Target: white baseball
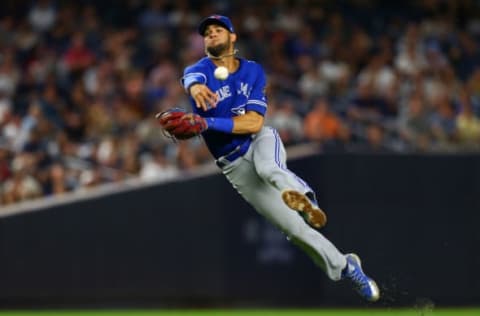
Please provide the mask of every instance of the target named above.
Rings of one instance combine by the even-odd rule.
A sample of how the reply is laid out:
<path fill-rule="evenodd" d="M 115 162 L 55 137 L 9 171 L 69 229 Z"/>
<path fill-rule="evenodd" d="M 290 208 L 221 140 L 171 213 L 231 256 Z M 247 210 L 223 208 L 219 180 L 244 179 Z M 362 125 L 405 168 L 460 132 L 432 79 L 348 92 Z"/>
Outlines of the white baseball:
<path fill-rule="evenodd" d="M 229 74 L 229 73 L 227 68 L 223 66 L 220 66 L 215 69 L 214 74 L 215 78 L 219 80 L 224 80 L 228 78 Z"/>

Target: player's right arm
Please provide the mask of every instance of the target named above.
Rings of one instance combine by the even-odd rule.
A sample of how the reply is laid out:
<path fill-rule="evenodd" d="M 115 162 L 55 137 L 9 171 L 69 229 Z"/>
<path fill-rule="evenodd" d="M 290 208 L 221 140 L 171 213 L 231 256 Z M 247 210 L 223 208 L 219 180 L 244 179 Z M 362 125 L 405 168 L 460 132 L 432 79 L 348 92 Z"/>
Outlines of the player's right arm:
<path fill-rule="evenodd" d="M 188 92 L 195 102 L 197 108 L 201 108 L 207 112 L 209 103 L 213 107 L 215 107 L 217 102 L 218 98 L 217 94 L 213 92 L 204 84 L 199 83 L 195 83 L 188 88 Z"/>
<path fill-rule="evenodd" d="M 184 87 L 186 92 L 191 96 L 194 101 L 197 108 L 201 108 L 205 111 L 207 111 L 210 105 L 211 107 L 215 107 L 218 100 L 217 94 L 210 90 L 206 84 L 207 82 L 207 77 L 204 71 L 205 71 L 203 67 L 196 64 L 197 65 L 190 66 L 185 69 L 183 78 L 182 79 L 182 84 Z"/>

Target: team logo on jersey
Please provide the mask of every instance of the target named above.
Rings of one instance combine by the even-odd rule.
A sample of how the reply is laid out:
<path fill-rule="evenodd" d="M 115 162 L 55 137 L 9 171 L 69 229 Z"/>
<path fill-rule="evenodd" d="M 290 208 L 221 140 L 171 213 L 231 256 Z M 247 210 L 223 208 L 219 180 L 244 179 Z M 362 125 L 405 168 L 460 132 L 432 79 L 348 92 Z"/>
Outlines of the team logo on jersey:
<path fill-rule="evenodd" d="M 244 115 L 246 114 L 245 105 L 244 103 L 243 105 L 241 105 L 237 107 L 231 109 L 232 112 L 237 115 Z"/>

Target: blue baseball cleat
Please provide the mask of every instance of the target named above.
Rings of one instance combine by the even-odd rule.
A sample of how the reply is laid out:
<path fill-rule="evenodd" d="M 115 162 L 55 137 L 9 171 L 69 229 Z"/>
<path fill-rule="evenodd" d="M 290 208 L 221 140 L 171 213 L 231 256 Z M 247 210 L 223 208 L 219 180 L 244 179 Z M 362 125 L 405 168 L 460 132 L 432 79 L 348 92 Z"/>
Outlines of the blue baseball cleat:
<path fill-rule="evenodd" d="M 354 285 L 357 291 L 362 297 L 368 301 L 373 302 L 377 301 L 380 297 L 380 292 L 378 287 L 375 281 L 367 276 L 363 271 L 361 265 L 361 261 L 357 254 L 347 254 L 345 257 L 347 261 L 347 266 L 342 272 L 342 279 L 347 279 L 351 281 Z"/>

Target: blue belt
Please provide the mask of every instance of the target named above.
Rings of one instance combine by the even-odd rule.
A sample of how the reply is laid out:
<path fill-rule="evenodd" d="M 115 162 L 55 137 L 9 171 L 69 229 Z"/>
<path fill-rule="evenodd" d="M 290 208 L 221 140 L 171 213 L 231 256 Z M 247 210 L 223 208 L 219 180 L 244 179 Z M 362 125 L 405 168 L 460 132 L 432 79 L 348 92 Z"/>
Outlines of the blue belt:
<path fill-rule="evenodd" d="M 217 166 L 221 168 L 222 168 L 234 161 L 238 158 L 242 156 L 247 152 L 252 141 L 252 139 L 250 138 L 240 145 L 237 146 L 234 150 L 227 154 L 223 156 L 218 158 L 216 161 Z"/>

